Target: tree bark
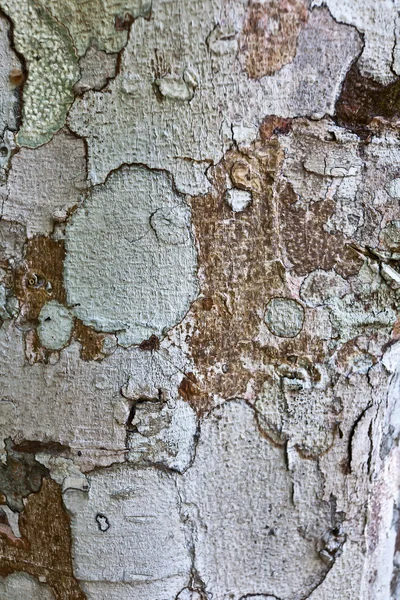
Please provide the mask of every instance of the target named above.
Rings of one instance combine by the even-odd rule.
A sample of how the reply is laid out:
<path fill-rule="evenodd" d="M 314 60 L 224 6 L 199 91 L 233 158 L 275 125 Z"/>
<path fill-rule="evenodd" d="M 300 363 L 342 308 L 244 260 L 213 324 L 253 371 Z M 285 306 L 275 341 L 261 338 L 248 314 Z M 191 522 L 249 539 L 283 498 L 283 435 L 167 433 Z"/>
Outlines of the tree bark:
<path fill-rule="evenodd" d="M 89 0 L 0 0 L 0 598 L 7 600 L 398 600 L 400 596 L 399 308 L 400 304 L 400 25 L 398 0 Z"/>

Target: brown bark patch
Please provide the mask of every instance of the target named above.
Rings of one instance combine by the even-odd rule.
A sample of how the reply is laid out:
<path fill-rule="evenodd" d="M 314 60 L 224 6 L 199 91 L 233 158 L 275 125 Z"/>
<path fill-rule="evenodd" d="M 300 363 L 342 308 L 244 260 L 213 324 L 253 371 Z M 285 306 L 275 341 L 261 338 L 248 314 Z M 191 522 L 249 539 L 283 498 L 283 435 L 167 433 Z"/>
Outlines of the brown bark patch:
<path fill-rule="evenodd" d="M 79 319 L 76 319 L 73 332 L 73 336 L 81 345 L 80 357 L 86 361 L 103 359 L 105 355 L 103 351 L 103 346 L 106 335 L 100 332 L 98 332 L 88 326 L 84 325 Z"/>
<path fill-rule="evenodd" d="M 10 72 L 9 76 L 9 80 L 12 85 L 18 87 L 22 85 L 25 81 L 25 76 L 24 72 L 20 69 L 12 69 Z"/>
<path fill-rule="evenodd" d="M 24 259 L 18 266 L 15 272 L 14 281 L 15 294 L 19 300 L 20 308 L 18 319 L 18 325 L 30 326 L 25 335 L 25 353 L 29 363 L 48 362 L 54 351 L 42 347 L 36 330 L 40 313 L 44 305 L 51 300 L 55 300 L 67 307 L 66 296 L 63 280 L 63 270 L 65 254 L 64 241 L 56 241 L 46 236 L 38 236 L 26 241 Z M 73 336 L 81 345 L 80 356 L 84 361 L 104 359 L 103 344 L 107 335 L 83 324 L 79 319 L 75 319 Z"/>
<path fill-rule="evenodd" d="M 308 12 L 304 0 L 276 0 L 266 3 L 250 0 L 247 10 L 245 23 L 239 41 L 240 53 L 244 60 L 244 66 L 250 78 L 257 79 L 267 75 L 271 75 L 290 62 L 295 58 L 298 36 L 308 19 Z"/>
<path fill-rule="evenodd" d="M 201 388 L 196 377 L 191 371 L 185 374 L 179 387 L 179 393 L 183 399 L 189 403 L 194 409 L 201 413 L 203 410 L 207 410 L 209 403 L 209 399 L 207 393 L 203 390 Z"/>
<path fill-rule="evenodd" d="M 290 361 L 320 362 L 325 354 L 324 342 L 316 338 L 313 326 L 305 325 L 299 334 L 292 338 L 275 336 L 268 332 L 265 317 L 266 306 L 273 297 L 292 298 L 292 293 L 287 285 L 285 269 L 280 259 L 281 254 L 277 224 L 279 201 L 275 188 L 275 181 L 283 156 L 277 139 L 265 144 L 257 144 L 247 154 L 231 150 L 213 172 L 213 183 L 216 191 L 204 196 L 191 199 L 192 217 L 196 237 L 198 241 L 201 288 L 201 296 L 192 306 L 187 319 L 193 323 L 193 331 L 185 330 L 186 322 L 182 324 L 195 366 L 194 373 L 187 373 L 180 386 L 180 394 L 201 414 L 210 409 L 217 398 L 244 397 L 250 399 L 261 389 L 265 376 L 262 366 Z M 250 191 L 252 195 L 251 205 L 241 212 L 233 212 L 225 199 L 228 177 L 236 187 Z M 261 331 L 267 332 L 262 339 Z"/>
<path fill-rule="evenodd" d="M 396 118 L 400 116 L 400 79 L 385 86 L 372 79 L 362 76 L 359 71 L 357 66 L 353 65 L 347 74 L 343 84 L 341 93 L 336 104 L 336 113 L 339 124 L 348 127 L 363 137 L 369 136 L 368 126 L 374 117 L 383 117 L 387 119 Z"/>
<path fill-rule="evenodd" d="M 70 519 L 64 510 L 60 488 L 53 480 L 45 479 L 39 493 L 30 495 L 27 499 L 24 511 L 21 513 L 19 526 L 22 538 L 28 542 L 28 547 L 16 547 L 0 537 L 0 575 L 6 576 L 14 572 L 23 571 L 37 578 L 43 578 L 52 590 L 57 600 L 83 600 L 87 597 L 81 590 L 73 575 L 71 549 Z"/>
<path fill-rule="evenodd" d="M 287 135 L 291 131 L 292 125 L 292 119 L 288 118 L 284 118 L 273 115 L 268 115 L 262 122 L 260 128 L 260 136 L 262 141 L 265 142 L 269 141 L 273 136 L 282 135 Z"/>
<path fill-rule="evenodd" d="M 32 329 L 27 331 L 25 335 L 25 356 L 28 361 L 31 365 L 39 362 L 47 364 L 49 362 L 50 356 L 54 354 L 54 352 L 43 347 L 41 345 L 38 334 L 36 329 Z"/>
<path fill-rule="evenodd" d="M 123 16 L 117 15 L 115 18 L 115 27 L 116 31 L 129 31 L 129 30 L 131 26 L 134 21 L 134 18 L 131 14 L 127 13 Z"/>
<path fill-rule="evenodd" d="M 346 244 L 348 240 L 340 234 L 336 234 L 325 231 L 324 226 L 335 209 L 335 202 L 331 200 L 317 201 L 305 208 L 297 204 L 297 198 L 290 184 L 286 183 L 282 189 L 280 195 L 280 203 L 281 233 L 283 242 L 288 258 L 293 265 L 293 271 L 300 276 L 304 276 L 317 269 L 329 270 L 335 268 L 338 273 L 345 277 L 358 271 L 360 263 L 354 253 Z"/>
<path fill-rule="evenodd" d="M 139 347 L 142 351 L 154 351 L 159 350 L 160 346 L 160 342 L 159 338 L 155 335 L 153 334 L 146 340 L 142 341 Z"/>
<path fill-rule="evenodd" d="M 65 304 L 66 296 L 63 284 L 63 265 L 65 254 L 64 242 L 60 241 L 55 241 L 45 236 L 38 236 L 26 241 L 25 260 L 16 270 L 15 291 L 21 307 L 18 323 L 23 324 L 29 322 L 36 323 L 41 310 L 45 303 L 51 300 L 56 300 L 61 303 Z"/>

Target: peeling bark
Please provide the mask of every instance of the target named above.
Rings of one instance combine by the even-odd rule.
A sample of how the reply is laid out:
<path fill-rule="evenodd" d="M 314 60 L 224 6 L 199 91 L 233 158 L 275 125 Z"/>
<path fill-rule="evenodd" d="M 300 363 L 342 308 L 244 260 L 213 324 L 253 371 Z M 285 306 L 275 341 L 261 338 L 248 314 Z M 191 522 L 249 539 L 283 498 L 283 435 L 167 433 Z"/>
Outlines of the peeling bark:
<path fill-rule="evenodd" d="M 0 0 L 0 503 L 0 596 L 10 600 L 338 600 L 397 600 L 400 587 L 400 420 L 399 416 L 400 282 L 399 7 L 392 1 L 249 0 L 96 0 L 84 3 L 73 0 Z"/>

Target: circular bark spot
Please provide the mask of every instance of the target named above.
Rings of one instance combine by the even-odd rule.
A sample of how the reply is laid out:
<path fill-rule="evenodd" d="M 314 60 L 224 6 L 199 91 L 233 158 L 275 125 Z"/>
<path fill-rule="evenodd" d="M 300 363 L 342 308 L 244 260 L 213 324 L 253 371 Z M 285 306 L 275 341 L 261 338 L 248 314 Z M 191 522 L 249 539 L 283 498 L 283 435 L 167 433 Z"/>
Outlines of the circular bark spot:
<path fill-rule="evenodd" d="M 300 332 L 303 326 L 304 318 L 304 308 L 296 301 L 289 298 L 273 298 L 267 305 L 265 316 L 265 322 L 272 333 L 280 337 L 296 337 Z"/>

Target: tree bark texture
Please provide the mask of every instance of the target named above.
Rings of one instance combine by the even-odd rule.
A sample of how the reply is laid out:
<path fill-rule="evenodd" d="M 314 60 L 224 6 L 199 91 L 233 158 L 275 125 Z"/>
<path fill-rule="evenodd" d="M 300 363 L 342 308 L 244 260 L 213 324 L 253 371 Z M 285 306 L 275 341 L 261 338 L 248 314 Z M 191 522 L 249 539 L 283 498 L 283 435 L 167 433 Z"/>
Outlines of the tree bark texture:
<path fill-rule="evenodd" d="M 0 599 L 5 600 L 400 600 L 400 416 L 399 401 L 400 319 L 400 1 L 393 0 L 0 0 Z"/>

